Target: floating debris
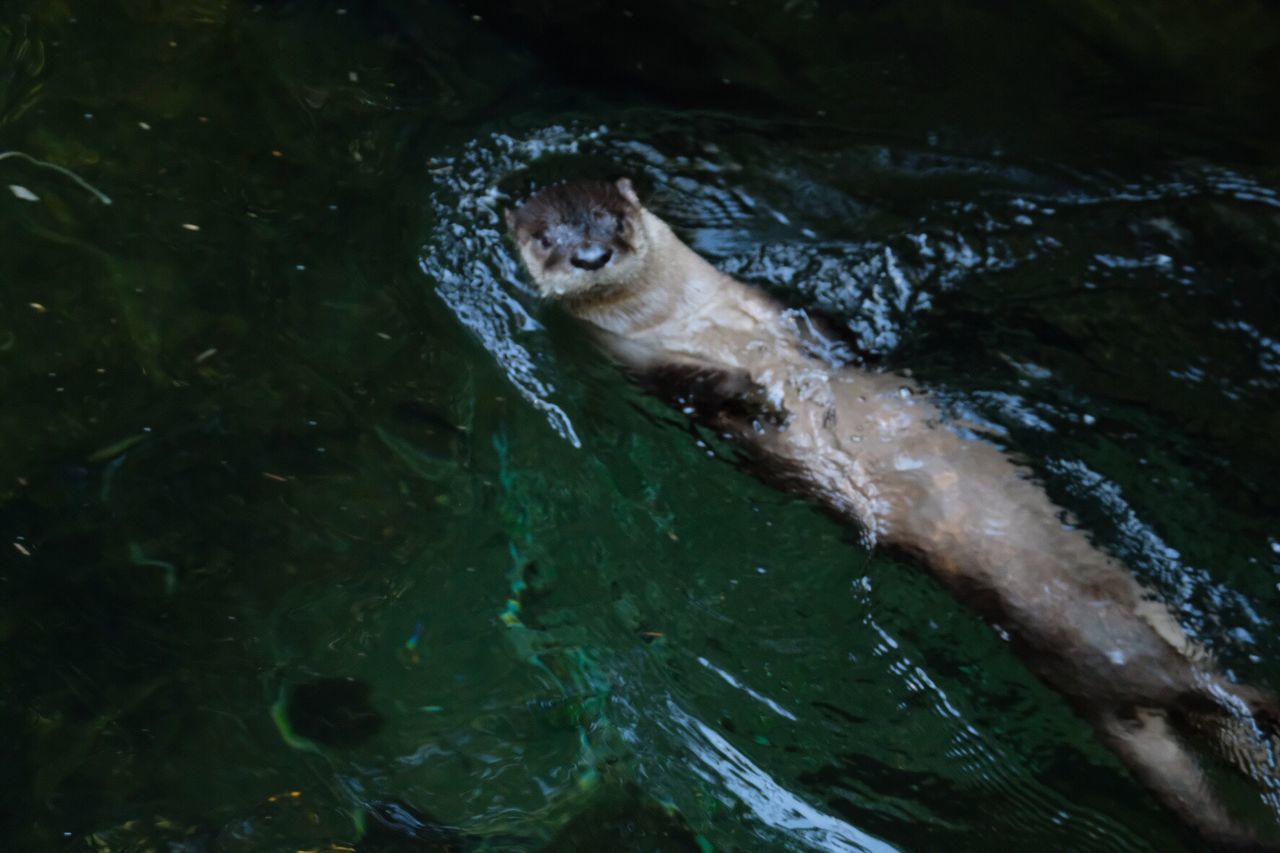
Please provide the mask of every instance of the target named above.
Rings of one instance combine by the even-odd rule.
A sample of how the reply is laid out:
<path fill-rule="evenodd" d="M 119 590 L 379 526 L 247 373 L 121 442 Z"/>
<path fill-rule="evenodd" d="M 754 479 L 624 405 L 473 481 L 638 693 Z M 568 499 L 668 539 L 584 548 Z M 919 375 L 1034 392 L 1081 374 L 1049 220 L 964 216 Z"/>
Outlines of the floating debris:
<path fill-rule="evenodd" d="M 13 195 L 22 200 L 33 202 L 39 201 L 39 197 L 32 191 L 21 185 L 11 184 L 9 188 Z"/>
<path fill-rule="evenodd" d="M 10 150 L 11 151 L 0 151 L 0 161 L 14 156 L 23 159 L 37 166 L 55 171 L 71 179 L 88 192 L 92 194 L 105 205 L 113 204 L 111 199 L 105 194 L 95 188 L 82 178 L 73 172 L 61 166 L 38 159 L 23 152 Z M 91 118 L 91 113 L 85 116 Z"/>
<path fill-rule="evenodd" d="M 100 462 L 109 460 L 118 456 L 147 438 L 147 434 L 144 432 L 129 436 L 94 452 L 86 458 L 91 462 Z"/>
<path fill-rule="evenodd" d="M 180 225 L 184 229 L 189 231 L 196 232 L 201 231 L 200 226 L 192 223 L 184 223 Z"/>
<path fill-rule="evenodd" d="M 129 543 L 130 560 L 135 565 L 158 568 L 162 570 L 164 578 L 164 586 L 166 594 L 172 594 L 176 588 L 177 582 L 177 569 L 171 562 L 148 557 L 136 543 Z"/>
<path fill-rule="evenodd" d="M 288 715 L 288 705 L 283 687 L 281 688 L 275 701 L 270 708 L 270 716 L 284 742 L 290 747 L 301 751 L 319 753 L 319 747 L 308 739 L 299 735 L 294 731 Z"/>
<path fill-rule="evenodd" d="M 501 612 L 499 618 L 507 627 L 522 627 L 523 625 L 519 617 L 520 607 L 520 602 L 513 598 L 507 600 L 504 610 Z"/>
<path fill-rule="evenodd" d="M 410 637 L 405 642 L 405 649 L 411 652 L 415 652 L 423 634 L 424 626 L 423 622 L 418 622 L 415 626 L 414 630 Z"/>
<path fill-rule="evenodd" d="M 416 666 L 421 663 L 421 657 L 418 650 L 419 645 L 424 632 L 424 622 L 417 622 L 412 633 L 403 645 L 400 655 L 403 662 L 410 666 Z"/>

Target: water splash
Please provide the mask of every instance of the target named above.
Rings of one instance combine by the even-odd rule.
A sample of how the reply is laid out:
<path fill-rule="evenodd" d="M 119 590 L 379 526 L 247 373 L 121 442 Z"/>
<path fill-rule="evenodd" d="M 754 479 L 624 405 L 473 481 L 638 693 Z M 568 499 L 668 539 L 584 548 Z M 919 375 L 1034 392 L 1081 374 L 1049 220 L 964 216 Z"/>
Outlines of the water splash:
<path fill-rule="evenodd" d="M 545 415 L 550 426 L 576 448 L 582 444 L 569 416 L 554 400 L 555 386 L 538 366 L 535 355 L 517 337 L 542 328 L 516 293 L 530 300 L 536 295 L 520 276 L 518 263 L 505 248 L 500 206 L 505 200 L 496 188 L 498 183 L 546 155 L 579 153 L 583 144 L 598 139 L 605 129 L 582 132 L 555 125 L 520 139 L 501 133 L 468 143 L 457 156 L 434 159 L 430 166 L 436 185 L 427 202 L 437 226 L 426 240 L 419 261 L 420 270 L 434 283 L 436 293 L 497 361 L 522 397 Z"/>

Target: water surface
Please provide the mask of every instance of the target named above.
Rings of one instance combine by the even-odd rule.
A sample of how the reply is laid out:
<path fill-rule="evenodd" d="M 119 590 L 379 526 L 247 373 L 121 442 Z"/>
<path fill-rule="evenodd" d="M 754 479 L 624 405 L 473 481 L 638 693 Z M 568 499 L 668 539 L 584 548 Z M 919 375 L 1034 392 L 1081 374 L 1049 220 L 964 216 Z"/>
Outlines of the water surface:
<path fill-rule="evenodd" d="M 759 485 L 733 466 L 733 449 L 632 388 L 571 323 L 535 298 L 502 237 L 501 210 L 545 182 L 573 175 L 632 175 L 651 206 L 718 267 L 844 323 L 872 362 L 905 373 L 1028 465 L 1055 498 L 1177 609 L 1185 626 L 1241 681 L 1279 688 L 1280 551 L 1276 392 L 1280 377 L 1280 184 L 1261 83 L 1215 53 L 1195 81 L 1174 74 L 1201 43 L 1192 12 L 1169 12 L 1170 44 L 1143 41 L 1143 17 L 1100 31 L 1090 4 L 950 21 L 957 47 L 928 54 L 940 27 L 923 2 L 898 17 L 824 18 L 820 3 L 728 13 L 712 36 L 700 6 L 686 30 L 710 40 L 705 59 L 662 64 L 652 41 L 606 63 L 589 48 L 598 10 L 501 14 L 487 4 L 121 3 L 88 14 L 61 3 L 24 3 L 0 17 L 0 150 L 23 154 L 0 159 L 0 545 L 3 781 L 12 801 L 0 829 L 12 849 L 199 850 L 396 849 L 385 824 L 424 820 L 420 849 L 581 850 L 1196 849 L 1062 701 L 1028 674 L 999 635 L 910 565 L 875 551 L 804 503 Z M 1274 21 L 1247 4 L 1218 24 L 1238 56 L 1265 57 Z M 964 59 L 1005 30 L 1044 40 L 1068 21 L 1071 37 Z M 1097 49 L 1089 72 L 1054 64 L 1084 44 Z M 866 49 L 852 64 L 829 64 L 855 31 Z M 1267 819 L 1256 792 L 1236 786 L 1232 804 Z M 887 26 L 916 48 L 871 50 Z"/>

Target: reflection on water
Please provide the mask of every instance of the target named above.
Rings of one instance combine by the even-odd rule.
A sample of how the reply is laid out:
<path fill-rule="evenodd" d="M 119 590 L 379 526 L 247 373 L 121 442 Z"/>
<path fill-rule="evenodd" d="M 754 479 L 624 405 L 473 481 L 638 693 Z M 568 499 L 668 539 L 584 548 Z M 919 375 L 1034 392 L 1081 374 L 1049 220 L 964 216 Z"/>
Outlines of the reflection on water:
<path fill-rule="evenodd" d="M 12 733 L 0 771 L 15 806 L 0 826 L 13 849 L 326 849 L 428 842 L 478 849 L 594 849 L 634 825 L 660 849 L 1174 849 L 1192 846 L 1073 714 L 1019 664 L 998 635 L 915 570 L 725 464 L 733 450 L 631 388 L 573 327 L 537 301 L 503 238 L 502 211 L 539 185 L 576 174 L 631 174 L 652 207 L 722 269 L 836 318 L 869 362 L 912 374 L 951 416 L 1018 455 L 1096 538 L 1177 606 L 1183 622 L 1241 681 L 1278 687 L 1277 410 L 1280 180 L 1271 168 L 1185 159 L 1131 166 L 1070 160 L 1056 151 L 998 152 L 983 133 L 914 135 L 620 100 L 604 104 L 445 3 L 362 8 L 122 3 L 91 28 L 61 4 L 30 4 L 18 26 L 1 20 L 0 119 L 5 148 L 69 170 L 89 184 L 14 155 L 0 160 L 0 391 L 0 498 L 3 719 Z M 1233 804 L 1258 809 L 1257 792 L 1239 789 Z"/>
<path fill-rule="evenodd" d="M 671 726 L 684 729 L 679 738 L 700 764 L 694 772 L 729 795 L 737 798 L 756 820 L 816 849 L 835 851 L 890 851 L 893 847 L 836 818 L 823 813 L 779 785 L 764 771 L 709 726 L 689 716 L 673 703 L 668 703 L 667 713 Z"/>

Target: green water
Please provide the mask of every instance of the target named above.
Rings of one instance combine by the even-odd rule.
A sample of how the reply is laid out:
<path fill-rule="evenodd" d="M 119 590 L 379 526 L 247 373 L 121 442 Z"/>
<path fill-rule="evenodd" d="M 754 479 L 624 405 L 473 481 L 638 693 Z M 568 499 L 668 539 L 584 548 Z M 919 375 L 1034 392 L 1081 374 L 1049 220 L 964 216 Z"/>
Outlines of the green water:
<path fill-rule="evenodd" d="M 16 850 L 718 850 L 1171 850 L 1197 847 L 991 629 L 909 565 L 859 546 L 857 535 L 735 470 L 731 449 L 630 387 L 567 320 L 536 301 L 501 236 L 501 207 L 557 176 L 627 174 L 694 247 L 731 273 L 837 316 L 884 367 L 913 372 L 952 412 L 988 426 L 1131 569 L 1176 604 L 1183 622 L 1239 680 L 1280 689 L 1280 450 L 1280 151 L 1273 103 L 1280 77 L 1280 17 L 1261 4 L 1136 3 L 1123 12 L 1086 2 L 954 12 L 948 4 L 711 3 L 644 6 L 470 3 L 15 2 L 0 7 L 0 153 L 0 209 L 0 724 L 0 848 Z M 418 812 L 437 839 L 401 847 L 376 820 L 393 803 Z M 1231 803 L 1268 821 L 1257 793 L 1237 785 Z"/>

